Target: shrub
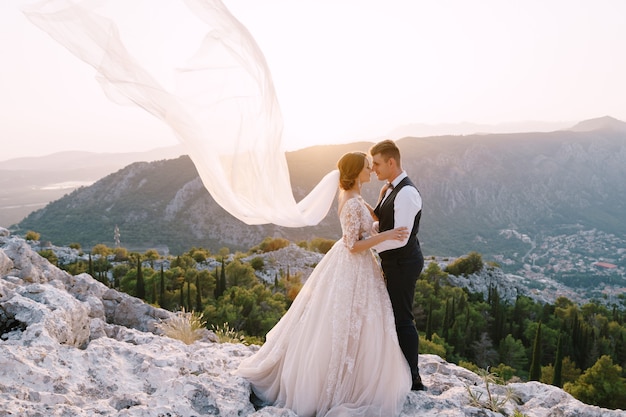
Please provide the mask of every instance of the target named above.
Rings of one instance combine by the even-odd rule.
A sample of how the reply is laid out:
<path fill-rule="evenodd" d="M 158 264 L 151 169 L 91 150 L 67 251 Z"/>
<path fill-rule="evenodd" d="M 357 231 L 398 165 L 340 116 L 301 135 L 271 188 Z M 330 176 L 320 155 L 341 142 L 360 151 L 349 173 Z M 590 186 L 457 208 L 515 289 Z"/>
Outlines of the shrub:
<path fill-rule="evenodd" d="M 470 252 L 466 257 L 462 257 L 457 259 L 451 263 L 446 267 L 445 272 L 457 276 L 467 276 L 473 274 L 482 270 L 484 264 L 483 263 L 482 257 L 479 253 L 475 252 Z"/>
<path fill-rule="evenodd" d="M 45 249 L 38 252 L 40 256 L 41 256 L 47 259 L 51 264 L 55 264 L 56 265 L 58 261 L 58 258 L 53 251 L 49 249 Z"/>
<path fill-rule="evenodd" d="M 40 239 L 40 234 L 34 231 L 29 230 L 25 235 L 25 240 L 30 241 L 39 241 Z"/>
<path fill-rule="evenodd" d="M 579 400 L 585 403 L 611 409 L 622 409 L 626 408 L 626 381 L 621 377 L 622 367 L 614 363 L 609 355 L 603 355 L 574 382 L 565 383 L 563 389 Z"/>
<path fill-rule="evenodd" d="M 309 250 L 325 254 L 332 248 L 336 241 L 328 239 L 320 238 L 315 238 L 311 240 L 309 246 Z"/>
<path fill-rule="evenodd" d="M 92 251 L 91 251 L 93 255 L 99 255 L 103 257 L 105 257 L 109 255 L 112 251 L 110 248 L 103 244 L 96 244 L 92 249 Z"/>
<path fill-rule="evenodd" d="M 473 372 L 477 374 L 479 374 L 481 370 L 482 369 L 473 363 L 468 361 L 461 360 L 458 365 Z"/>
<path fill-rule="evenodd" d="M 289 240 L 282 238 L 276 238 L 266 237 L 260 244 L 250 249 L 251 252 L 261 253 L 265 253 L 275 251 L 282 248 L 286 247 L 290 244 Z"/>
<path fill-rule="evenodd" d="M 419 354 L 434 354 L 439 356 L 444 359 L 446 358 L 446 349 L 445 342 L 446 341 L 434 334 L 433 340 L 427 340 L 424 336 L 420 335 L 419 338 Z"/>
<path fill-rule="evenodd" d="M 113 249 L 114 259 L 114 261 L 118 262 L 123 261 L 127 261 L 129 258 L 129 254 L 127 249 L 122 247 L 118 247 Z"/>
<path fill-rule="evenodd" d="M 263 258 L 260 257 L 256 257 L 250 260 L 250 264 L 255 271 L 259 271 L 263 270 L 265 264 Z"/>

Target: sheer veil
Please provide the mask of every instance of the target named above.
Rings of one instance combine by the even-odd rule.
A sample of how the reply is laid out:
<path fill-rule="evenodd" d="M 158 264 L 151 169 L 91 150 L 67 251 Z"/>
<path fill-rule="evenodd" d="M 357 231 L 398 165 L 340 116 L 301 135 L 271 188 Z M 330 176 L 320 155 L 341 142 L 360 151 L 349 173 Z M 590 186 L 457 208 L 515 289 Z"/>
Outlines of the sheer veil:
<path fill-rule="evenodd" d="M 283 120 L 269 70 L 262 52 L 247 29 L 236 20 L 220 0 L 173 0 L 157 4 L 151 0 L 136 0 L 132 2 L 115 0 L 40 0 L 22 3 L 22 10 L 31 21 L 79 58 L 97 70 L 97 78 L 108 97 L 117 103 L 138 105 L 163 121 L 175 132 L 197 169 L 204 185 L 216 202 L 236 218 L 248 224 L 272 223 L 288 227 L 299 227 L 318 224 L 326 215 L 336 194 L 338 182 L 338 171 L 326 175 L 307 197 L 296 204 L 292 191 L 282 140 Z M 174 20 L 183 15 L 186 20 Z"/>

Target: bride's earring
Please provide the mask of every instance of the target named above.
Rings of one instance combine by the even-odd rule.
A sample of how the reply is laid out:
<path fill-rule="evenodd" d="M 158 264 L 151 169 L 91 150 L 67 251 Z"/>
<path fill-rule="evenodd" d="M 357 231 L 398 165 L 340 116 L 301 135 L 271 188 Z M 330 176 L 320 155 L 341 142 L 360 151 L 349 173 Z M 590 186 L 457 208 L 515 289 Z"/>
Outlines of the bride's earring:
<path fill-rule="evenodd" d="M 361 189 L 361 183 L 360 179 L 357 179 L 357 184 L 359 189 Z"/>

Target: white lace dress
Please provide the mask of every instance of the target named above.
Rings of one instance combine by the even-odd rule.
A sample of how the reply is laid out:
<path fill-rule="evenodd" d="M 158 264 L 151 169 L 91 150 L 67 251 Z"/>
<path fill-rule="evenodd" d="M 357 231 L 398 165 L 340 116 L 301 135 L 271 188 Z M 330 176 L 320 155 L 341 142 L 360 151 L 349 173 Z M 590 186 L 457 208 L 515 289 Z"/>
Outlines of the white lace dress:
<path fill-rule="evenodd" d="M 398 343 L 391 305 L 379 265 L 370 249 L 353 255 L 348 248 L 371 230 L 372 218 L 361 200 L 354 197 L 346 202 L 340 214 L 343 236 L 322 259 L 310 276 L 287 312 L 267 335 L 265 344 L 253 355 L 243 360 L 236 373 L 249 380 L 256 395 L 267 402 L 294 410 L 299 417 L 375 416 L 388 417 L 399 415 L 411 386 L 410 370 Z"/>

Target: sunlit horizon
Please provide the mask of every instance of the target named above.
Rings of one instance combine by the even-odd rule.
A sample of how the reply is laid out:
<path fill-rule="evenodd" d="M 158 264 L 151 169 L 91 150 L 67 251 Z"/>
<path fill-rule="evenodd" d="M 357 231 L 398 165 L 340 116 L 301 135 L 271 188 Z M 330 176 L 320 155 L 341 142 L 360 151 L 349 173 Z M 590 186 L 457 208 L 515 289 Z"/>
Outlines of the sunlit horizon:
<path fill-rule="evenodd" d="M 395 0 L 387 2 L 343 0 L 327 4 L 313 1 L 269 0 L 265 2 L 224 0 L 224 4 L 251 32 L 264 54 L 270 68 L 284 120 L 283 146 L 287 152 L 316 145 L 370 141 L 392 136 L 408 125 L 420 125 L 424 135 L 477 133 L 468 124 L 511 132 L 512 126 L 536 126 L 564 128 L 589 119 L 607 116 L 626 121 L 626 57 L 619 53 L 626 44 L 626 30 L 621 17 L 626 14 L 626 3 L 617 0 L 596 2 L 556 0 L 548 3 L 535 0 L 517 4 L 492 0 L 478 4 L 456 0 L 440 4 Z M 0 66 L 0 111 L 2 115 L 0 161 L 28 156 L 40 156 L 68 150 L 99 152 L 136 152 L 177 145 L 178 141 L 168 127 L 141 109 L 116 104 L 107 99 L 95 78 L 95 70 L 77 59 L 25 18 L 19 9 L 20 0 L 6 0 L 0 4 L 0 23 L 9 35 L 0 39 L 0 48 L 8 65 Z M 162 34 L 171 48 L 176 49 L 175 31 Z"/>

